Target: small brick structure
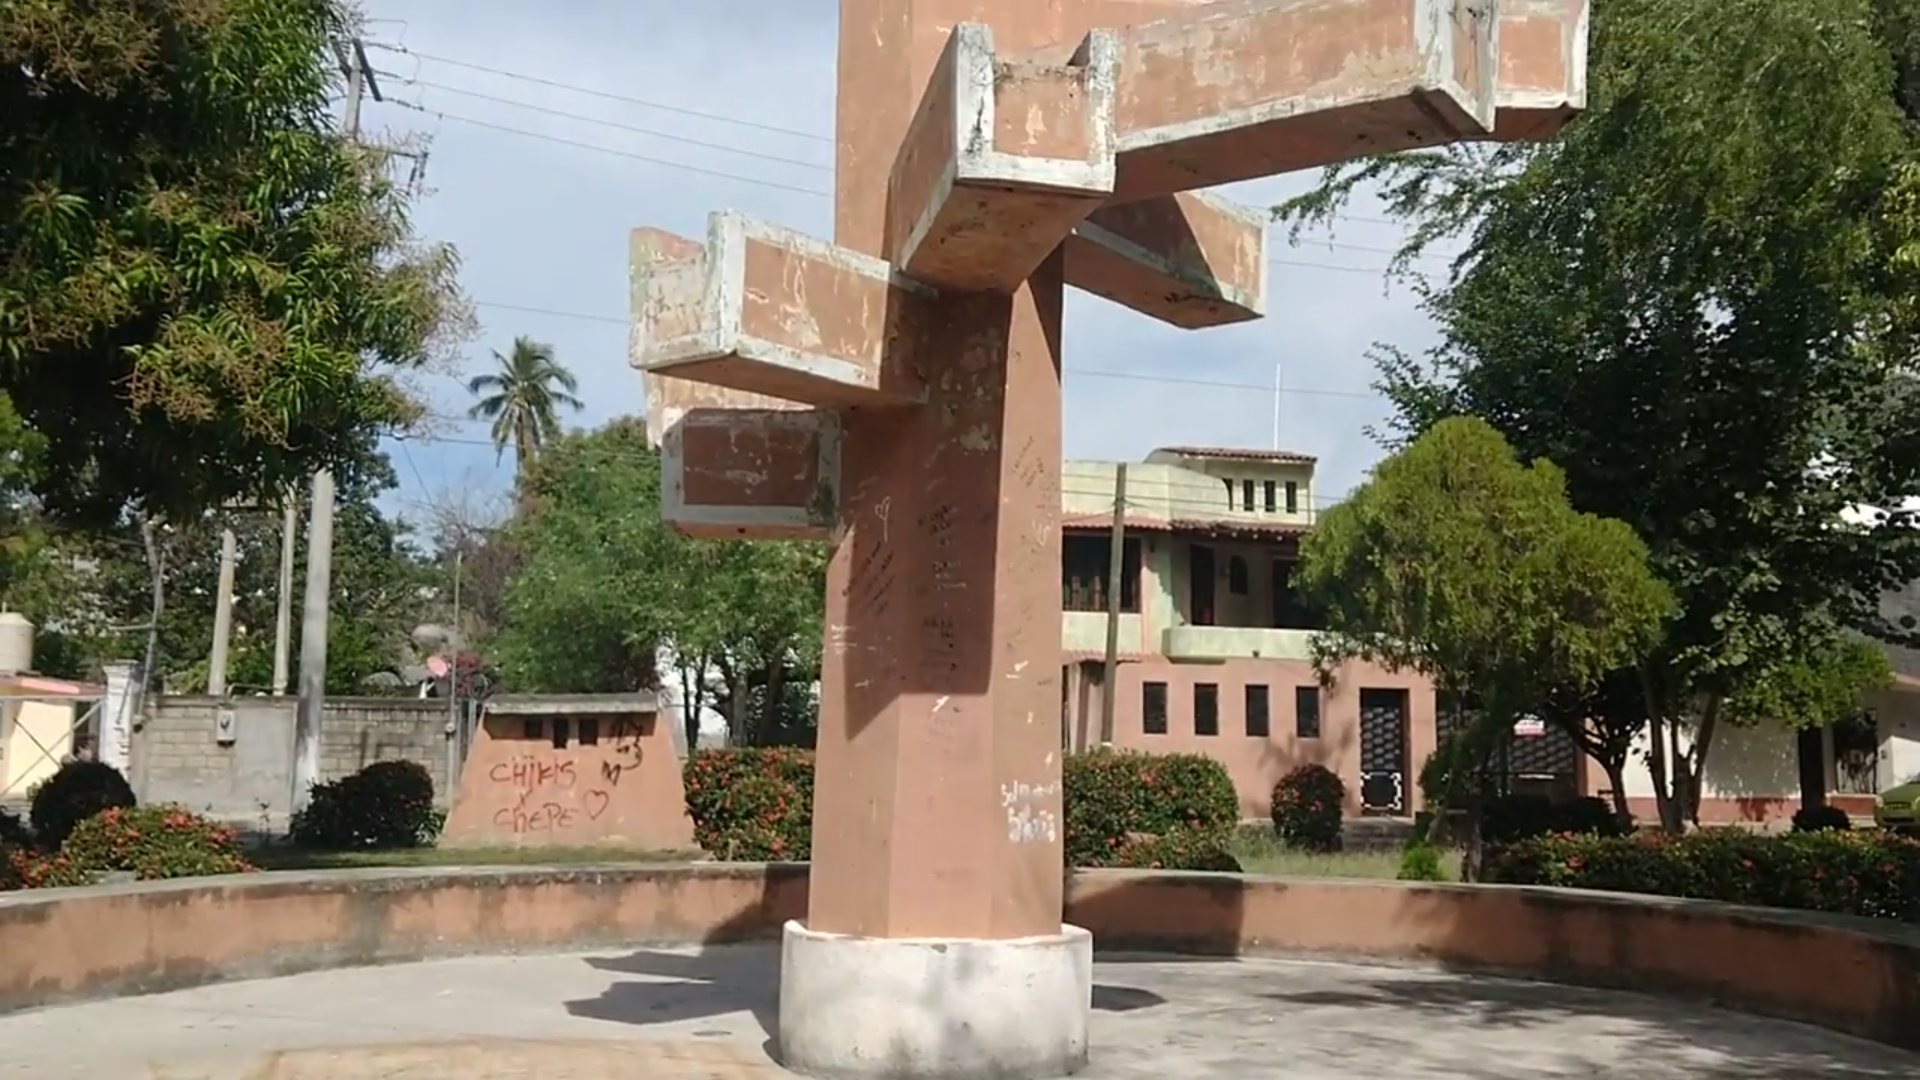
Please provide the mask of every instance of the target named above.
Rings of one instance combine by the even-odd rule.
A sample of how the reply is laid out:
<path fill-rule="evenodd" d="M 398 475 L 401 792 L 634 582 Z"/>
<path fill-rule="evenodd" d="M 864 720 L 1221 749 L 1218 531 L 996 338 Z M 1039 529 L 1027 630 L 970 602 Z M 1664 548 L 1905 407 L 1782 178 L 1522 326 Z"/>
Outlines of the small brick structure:
<path fill-rule="evenodd" d="M 659 723 L 656 695 L 642 692 L 626 694 L 499 697 L 489 700 L 468 754 L 441 841 L 443 846 L 615 846 L 653 850 L 691 849 L 692 829 L 686 814 L 680 763 L 669 728 Z"/>

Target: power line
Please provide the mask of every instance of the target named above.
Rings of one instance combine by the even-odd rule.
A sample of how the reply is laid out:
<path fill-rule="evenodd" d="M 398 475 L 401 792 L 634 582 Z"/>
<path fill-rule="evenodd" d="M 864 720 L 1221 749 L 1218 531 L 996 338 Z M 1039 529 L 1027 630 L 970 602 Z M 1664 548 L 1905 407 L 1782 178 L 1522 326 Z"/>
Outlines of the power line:
<path fill-rule="evenodd" d="M 832 166 L 699 139 L 622 122 L 447 85 L 427 80 L 409 79 L 394 75 L 387 76 L 420 87 L 433 89 L 551 116 L 581 121 L 655 138 L 820 172 L 832 173 Z"/>
<path fill-rule="evenodd" d="M 1232 500 L 1224 497 L 1224 487 L 1209 483 L 1178 480 L 1154 481 L 1152 487 L 1165 489 L 1170 493 L 1163 498 L 1142 493 L 1127 499 L 1127 508 L 1145 513 L 1170 509 L 1186 513 L 1216 515 L 1237 510 Z M 497 444 L 488 438 L 430 433 L 419 433 L 395 438 L 403 445 L 413 442 L 497 449 Z M 636 462 L 652 460 L 652 454 L 647 451 L 607 447 L 593 448 L 593 455 L 603 462 Z M 1062 482 L 1061 496 L 1111 500 L 1113 493 L 1111 486 L 1090 486 L 1072 483 L 1068 477 Z M 1313 508 L 1335 505 L 1342 501 L 1341 497 L 1300 493 L 1295 498 Z M 1174 492 L 1198 492 L 1203 494 L 1174 494 Z"/>
<path fill-rule="evenodd" d="M 1273 385 L 1189 378 L 1141 373 L 1119 372 L 1065 366 L 1063 374 L 1095 378 L 1102 378 L 1238 390 L 1253 390 L 1270 393 L 1275 389 Z M 473 300 L 475 306 L 514 311 L 524 313 L 626 326 L 630 324 L 630 319 L 481 300 Z M 1283 387 L 1280 391 L 1285 395 L 1349 398 L 1363 400 L 1378 400 L 1379 393 L 1309 388 Z"/>
<path fill-rule="evenodd" d="M 409 56 L 419 60 L 489 74 L 508 79 L 710 121 L 832 144 L 833 138 L 801 130 L 673 105 L 661 102 L 548 79 L 534 75 L 416 51 L 399 44 L 368 42 L 367 47 Z"/>
<path fill-rule="evenodd" d="M 618 156 L 692 173 L 817 197 L 830 197 L 820 190 L 764 180 L 735 173 L 705 168 L 579 140 L 574 140 L 432 109 L 411 102 L 391 101 L 395 105 L 444 120 Z"/>
<path fill-rule="evenodd" d="M 816 133 L 676 106 L 490 66 L 410 50 L 404 46 L 368 42 L 368 47 L 380 48 L 432 62 L 570 92 L 706 120 L 832 144 L 834 138 Z M 433 81 L 382 73 L 402 82 L 539 113 L 810 170 L 831 173 L 832 167 L 811 161 L 698 139 L 586 114 Z M 397 101 L 392 103 L 442 119 L 510 134 L 636 159 L 657 165 L 830 199 L 832 192 L 794 186 L 698 167 L 615 148 L 445 112 L 409 102 Z M 1398 254 L 1398 249 L 1330 240 L 1318 241 L 1324 246 L 1389 255 Z M 1335 220 L 1394 226 L 1403 224 L 1392 219 L 1343 212 L 1333 215 Z M 1328 269 L 1357 270 L 1349 267 L 1323 267 Z"/>

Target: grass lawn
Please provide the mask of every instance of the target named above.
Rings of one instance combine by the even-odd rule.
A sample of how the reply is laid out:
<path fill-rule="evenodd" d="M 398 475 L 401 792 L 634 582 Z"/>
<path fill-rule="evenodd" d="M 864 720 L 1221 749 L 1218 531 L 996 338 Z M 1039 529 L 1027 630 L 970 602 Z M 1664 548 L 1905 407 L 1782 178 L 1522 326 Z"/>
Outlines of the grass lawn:
<path fill-rule="evenodd" d="M 264 870 L 336 869 L 393 867 L 492 866 L 536 866 L 658 862 L 685 862 L 699 856 L 697 852 L 609 847 L 555 847 L 427 848 L 358 852 L 314 852 L 276 843 L 251 849 L 247 857 Z M 1268 826 L 1248 826 L 1238 831 L 1230 847 L 1249 874 L 1299 877 L 1395 879 L 1402 857 L 1397 849 L 1320 855 L 1289 850 L 1277 844 Z M 1442 857 L 1442 868 L 1450 877 L 1458 859 Z"/>
<path fill-rule="evenodd" d="M 1267 826 L 1249 826 L 1237 831 L 1230 848 L 1248 874 L 1297 877 L 1396 879 L 1401 864 L 1400 849 L 1350 851 L 1331 854 L 1316 854 L 1291 850 L 1280 845 Z M 1450 881 L 1453 877 L 1459 860 L 1443 853 L 1441 860 L 1442 872 Z"/>

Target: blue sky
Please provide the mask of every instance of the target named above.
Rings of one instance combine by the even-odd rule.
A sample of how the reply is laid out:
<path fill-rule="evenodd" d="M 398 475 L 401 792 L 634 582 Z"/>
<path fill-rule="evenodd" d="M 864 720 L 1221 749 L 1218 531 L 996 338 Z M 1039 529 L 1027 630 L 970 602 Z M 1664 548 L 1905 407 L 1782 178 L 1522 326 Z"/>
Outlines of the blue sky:
<path fill-rule="evenodd" d="M 708 211 L 728 208 L 829 237 L 836 13 L 835 0 L 708 0 L 700 5 L 647 0 L 577 0 L 564 4 L 506 0 L 369 0 L 369 53 L 387 102 L 366 104 L 364 130 L 427 138 L 426 191 L 415 211 L 420 234 L 459 247 L 466 290 L 479 306 L 480 334 L 466 349 L 463 376 L 483 371 L 517 334 L 549 342 L 580 378 L 586 409 L 570 421 L 587 427 L 642 410 L 639 380 L 626 363 L 626 233 L 639 224 L 700 236 Z M 1065 323 L 1066 449 L 1071 458 L 1135 459 L 1161 444 L 1270 446 L 1276 364 L 1283 370 L 1281 443 L 1319 456 L 1322 499 L 1351 487 L 1379 455 L 1363 428 L 1384 418 L 1364 353 L 1377 340 L 1423 349 L 1433 334 L 1404 285 L 1388 289 L 1382 271 L 1401 232 L 1372 205 L 1356 205 L 1334 231 L 1291 248 L 1276 236 L 1267 319 L 1198 333 L 1173 329 L 1070 290 Z M 448 424 L 437 441 L 412 440 L 394 453 L 403 510 L 456 495 L 468 501 L 505 485 L 512 461 L 497 462 L 478 424 Z M 1314 176 L 1302 174 L 1223 189 L 1240 201 L 1264 206 L 1308 187 Z M 429 383 L 437 413 L 462 414 L 470 402 L 459 378 L 442 374 Z"/>

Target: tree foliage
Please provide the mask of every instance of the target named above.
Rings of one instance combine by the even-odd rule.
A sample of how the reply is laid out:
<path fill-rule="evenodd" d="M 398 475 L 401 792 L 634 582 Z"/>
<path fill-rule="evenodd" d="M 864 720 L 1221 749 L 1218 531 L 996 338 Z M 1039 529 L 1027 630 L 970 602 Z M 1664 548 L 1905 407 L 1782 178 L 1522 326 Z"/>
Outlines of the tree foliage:
<path fill-rule="evenodd" d="M 222 529 L 231 526 L 236 537 L 235 591 L 226 682 L 237 693 L 266 692 L 272 683 L 282 517 L 276 504 L 207 513 L 158 531 L 165 597 L 159 628 L 158 677 L 176 692 L 204 693 L 208 680 Z M 420 597 L 427 572 L 407 545 L 405 524 L 388 518 L 375 502 L 396 480 L 384 457 L 365 447 L 360 461 L 344 472 L 336 503 L 326 689 L 333 694 L 368 694 L 370 674 L 394 671 L 407 656 L 409 634 L 426 616 Z M 150 604 L 151 575 L 136 535 L 123 529 L 86 544 L 92 568 L 82 583 L 95 617 L 83 644 L 93 661 L 142 657 Z M 305 515 L 296 541 L 289 659 L 297 667 L 305 578 Z"/>
<path fill-rule="evenodd" d="M 638 421 L 622 420 L 588 433 L 565 436 L 546 447 L 522 479 L 523 512 L 506 533 L 521 562 L 506 591 L 504 627 L 494 642 L 506 680 L 517 691 L 608 692 L 657 685 L 656 648 L 670 648 L 688 679 L 683 688 L 697 705 L 703 688 L 695 683 L 710 664 L 720 670 L 726 701 L 716 703 L 748 729 L 736 735 L 765 738 L 782 724 L 792 686 L 810 681 L 819 663 L 825 552 L 816 544 L 690 540 L 674 534 L 661 519 L 659 461 Z"/>
<path fill-rule="evenodd" d="M 1478 418 L 1452 418 L 1440 422 L 1381 464 L 1348 500 L 1326 512 L 1303 544 L 1299 588 L 1323 615 L 1325 631 L 1315 637 L 1316 658 L 1324 669 L 1355 657 L 1426 674 L 1445 695 L 1471 695 L 1479 706 L 1477 717 L 1455 747 L 1450 777 L 1483 767 L 1496 739 L 1555 687 L 1594 687 L 1609 671 L 1635 660 L 1656 641 L 1672 600 L 1648 567 L 1645 546 L 1625 523 L 1572 510 L 1561 471 L 1548 461 L 1522 465 L 1499 433 Z"/>
<path fill-rule="evenodd" d="M 1911 373 L 1920 264 L 1920 178 L 1914 174 L 1915 18 L 1908 5 L 1870 0 L 1608 0 L 1593 13 L 1590 111 L 1554 143 L 1401 155 L 1333 171 L 1319 190 L 1278 209 L 1297 225 L 1326 220 L 1359 186 L 1378 186 L 1392 212 L 1415 223 L 1400 269 L 1444 238 L 1465 241 L 1449 281 L 1422 289 L 1442 342 L 1421 359 L 1386 349 L 1379 359 L 1401 439 L 1457 414 L 1485 417 L 1525 456 L 1562 465 L 1575 507 L 1631 524 L 1679 602 L 1658 649 L 1604 682 L 1598 698 L 1559 688 L 1570 712 L 1597 708 L 1627 731 L 1654 724 L 1652 765 L 1668 826 L 1697 811 L 1698 777 L 1716 725 L 1777 708 L 1788 722 L 1827 712 L 1805 706 L 1810 687 L 1837 701 L 1857 696 L 1834 681 L 1868 677 L 1850 631 L 1910 640 L 1915 627 L 1885 625 L 1878 612 L 1882 591 L 1920 577 L 1920 530 L 1845 525 L 1842 513 L 1854 507 L 1896 507 L 1920 490 L 1920 404 Z M 1688 747 L 1669 728 L 1678 722 L 1692 729 Z"/>
<path fill-rule="evenodd" d="M 402 380 L 466 327 L 451 249 L 414 242 L 402 193 L 387 177 L 382 154 L 342 139 L 328 101 L 337 79 L 332 43 L 350 28 L 351 13 L 337 0 L 9 0 L 0 7 L 0 294 L 0 388 L 46 447 L 33 487 L 50 512 L 111 523 L 130 503 L 183 520 L 232 497 L 268 494 L 337 458 L 351 458 L 366 433 L 407 423 L 418 411 Z"/>

